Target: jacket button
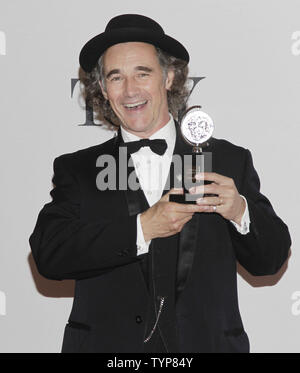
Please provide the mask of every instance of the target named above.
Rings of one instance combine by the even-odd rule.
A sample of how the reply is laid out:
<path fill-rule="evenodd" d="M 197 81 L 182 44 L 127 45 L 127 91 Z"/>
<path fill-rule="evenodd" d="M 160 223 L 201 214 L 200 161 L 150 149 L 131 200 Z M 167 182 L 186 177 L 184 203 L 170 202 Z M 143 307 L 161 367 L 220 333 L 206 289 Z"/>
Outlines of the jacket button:
<path fill-rule="evenodd" d="M 143 321 L 141 316 L 137 315 L 139 316 L 136 316 L 136 323 L 140 324 L 141 322 L 142 324 L 142 320 Z"/>

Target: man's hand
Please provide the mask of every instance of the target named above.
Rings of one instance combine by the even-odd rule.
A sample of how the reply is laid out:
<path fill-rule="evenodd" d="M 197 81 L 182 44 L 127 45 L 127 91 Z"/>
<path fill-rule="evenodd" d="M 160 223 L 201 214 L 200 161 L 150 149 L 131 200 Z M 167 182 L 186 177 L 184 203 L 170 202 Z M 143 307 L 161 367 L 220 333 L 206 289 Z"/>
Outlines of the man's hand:
<path fill-rule="evenodd" d="M 203 207 L 196 204 L 181 204 L 173 202 L 169 202 L 169 194 L 183 194 L 183 189 L 172 189 L 167 193 L 154 205 L 143 213 L 141 215 L 140 219 L 145 241 L 147 241 L 159 237 L 167 237 L 180 232 L 185 224 L 191 219 L 194 213 L 203 211 Z"/>
<path fill-rule="evenodd" d="M 217 194 L 217 197 L 208 197 L 200 198 L 197 202 L 198 205 L 203 207 L 203 212 L 217 212 L 225 218 L 233 221 L 240 225 L 241 223 L 241 219 L 245 210 L 246 206 L 245 202 L 238 192 L 233 179 L 213 172 L 204 172 L 196 175 L 196 180 L 207 180 L 212 181 L 212 183 L 191 188 L 188 192 L 193 193 L 202 193 Z"/>

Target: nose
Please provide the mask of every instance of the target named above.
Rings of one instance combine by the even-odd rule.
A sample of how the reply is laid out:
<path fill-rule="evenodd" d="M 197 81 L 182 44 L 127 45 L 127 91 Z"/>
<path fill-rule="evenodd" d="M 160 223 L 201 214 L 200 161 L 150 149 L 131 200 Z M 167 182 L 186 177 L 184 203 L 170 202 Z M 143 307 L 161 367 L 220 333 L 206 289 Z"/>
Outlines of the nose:
<path fill-rule="evenodd" d="M 134 78 L 127 78 L 124 83 L 124 94 L 128 97 L 134 97 L 139 94 L 139 88 L 137 83 Z"/>

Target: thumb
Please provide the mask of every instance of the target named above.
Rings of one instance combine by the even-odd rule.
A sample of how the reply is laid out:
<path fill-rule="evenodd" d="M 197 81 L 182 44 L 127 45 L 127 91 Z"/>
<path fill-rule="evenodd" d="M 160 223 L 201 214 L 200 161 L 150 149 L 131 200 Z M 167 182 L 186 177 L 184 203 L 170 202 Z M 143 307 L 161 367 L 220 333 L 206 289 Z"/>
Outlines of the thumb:
<path fill-rule="evenodd" d="M 164 195 L 161 199 L 161 201 L 167 201 L 168 203 L 169 199 L 169 195 L 172 194 L 183 194 L 183 188 L 172 188 L 171 190 Z"/>

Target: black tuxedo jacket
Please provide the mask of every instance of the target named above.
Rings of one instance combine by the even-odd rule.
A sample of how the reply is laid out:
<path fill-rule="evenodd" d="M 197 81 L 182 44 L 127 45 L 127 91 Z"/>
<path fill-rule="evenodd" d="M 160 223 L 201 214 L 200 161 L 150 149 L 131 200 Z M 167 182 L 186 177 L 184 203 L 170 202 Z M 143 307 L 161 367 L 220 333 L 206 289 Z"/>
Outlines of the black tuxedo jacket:
<path fill-rule="evenodd" d="M 236 260 L 253 275 L 275 274 L 287 258 L 291 242 L 287 226 L 275 213 L 268 199 L 260 193 L 260 182 L 252 162 L 250 151 L 223 140 L 212 138 L 207 150 L 212 152 L 213 171 L 234 179 L 238 192 L 247 198 L 251 222 L 248 235 L 239 234 L 231 223 L 216 213 L 197 213 L 184 227 L 181 233 L 167 238 L 153 239 L 148 253 L 137 257 L 136 236 L 136 215 L 149 207 L 142 191 L 120 190 L 99 191 L 96 186 L 96 177 L 100 170 L 95 164 L 99 155 L 108 154 L 115 158 L 118 166 L 119 147 L 122 142 L 120 131 L 118 135 L 105 143 L 56 158 L 54 162 L 54 188 L 51 192 L 52 201 L 44 206 L 40 213 L 30 240 L 33 255 L 40 273 L 47 278 L 57 280 L 76 279 L 74 303 L 64 336 L 63 352 L 144 352 L 144 340 L 151 325 L 145 326 L 146 321 L 152 320 L 149 310 L 157 310 L 161 297 L 166 298 L 159 320 L 158 329 L 167 352 L 249 352 L 249 343 L 240 316 L 237 297 Z M 184 154 L 191 151 L 178 134 L 178 128 L 174 154 Z"/>

